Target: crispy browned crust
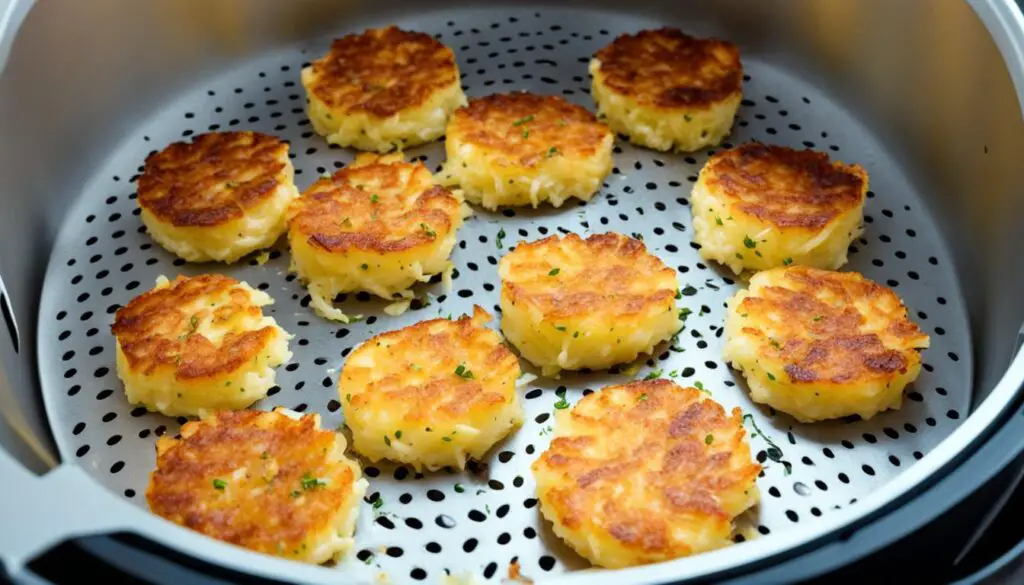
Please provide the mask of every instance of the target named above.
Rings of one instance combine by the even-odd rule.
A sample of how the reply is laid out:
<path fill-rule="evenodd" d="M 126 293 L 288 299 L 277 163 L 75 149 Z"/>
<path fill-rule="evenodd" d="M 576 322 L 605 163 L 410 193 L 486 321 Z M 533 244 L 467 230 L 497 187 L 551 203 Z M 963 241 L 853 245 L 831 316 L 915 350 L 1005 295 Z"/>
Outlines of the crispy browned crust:
<path fill-rule="evenodd" d="M 450 49 L 425 33 L 404 31 L 393 26 L 380 29 L 373 29 L 336 39 L 327 54 L 311 64 L 312 78 L 306 89 L 338 114 L 360 112 L 382 118 L 387 118 L 403 110 L 424 104 L 435 92 L 459 82 L 454 53 Z"/>
<path fill-rule="evenodd" d="M 263 310 L 251 302 L 248 292 L 238 287 L 239 281 L 222 275 L 202 275 L 190 278 L 179 276 L 166 287 L 145 292 L 117 311 L 112 331 L 132 370 L 140 370 L 148 375 L 160 368 L 174 369 L 176 379 L 184 381 L 215 377 L 236 370 L 254 358 L 278 334 L 274 327 L 268 326 L 255 331 L 233 332 L 227 334 L 216 345 L 194 329 L 193 316 L 196 323 L 212 321 L 225 328 L 245 315 L 261 316 Z M 229 290 L 229 301 L 210 308 L 204 301 L 201 308 L 187 308 L 208 295 L 222 293 Z"/>
<path fill-rule="evenodd" d="M 468 104 L 454 113 L 447 129 L 447 139 L 487 149 L 506 158 L 512 163 L 531 167 L 553 156 L 568 156 L 584 158 L 593 156 L 610 135 L 610 130 L 589 111 L 558 96 L 543 96 L 522 92 L 503 94 L 496 94 L 470 100 Z"/>
<path fill-rule="evenodd" d="M 628 547 L 635 548 L 655 558 L 671 558 L 692 552 L 673 535 L 674 522 L 714 522 L 727 531 L 733 517 L 717 503 L 721 492 L 752 490 L 761 467 L 752 461 L 742 424 L 742 412 L 737 408 L 728 415 L 722 406 L 710 399 L 701 400 L 702 393 L 694 388 L 683 388 L 664 378 L 609 387 L 582 398 L 568 415 L 573 429 L 580 433 L 573 436 L 557 436 L 533 466 L 535 472 L 545 468 L 564 477 L 563 483 L 546 494 L 552 509 L 545 513 L 556 516 L 565 527 L 574 531 L 586 526 L 604 531 Z M 646 486 L 643 500 L 619 498 L 615 493 L 623 485 Z"/>
<path fill-rule="evenodd" d="M 642 241 L 615 233 L 596 234 L 584 239 L 574 233 L 561 237 L 556 235 L 532 242 L 520 244 L 501 261 L 508 264 L 507 276 L 502 281 L 502 293 L 514 305 L 526 303 L 537 307 L 547 319 L 563 319 L 587 314 L 606 313 L 623 317 L 644 312 L 651 307 L 673 303 L 676 292 L 675 271 L 647 251 Z M 582 265 L 568 267 L 554 266 L 557 248 L 568 247 L 574 255 L 582 259 Z M 670 276 L 674 284 L 662 288 L 636 287 L 639 278 L 649 285 L 651 278 L 659 273 Z M 552 268 L 558 268 L 558 275 L 548 276 Z"/>
<path fill-rule="evenodd" d="M 910 365 L 920 363 L 919 348 L 928 347 L 928 337 L 909 318 L 901 300 L 891 289 L 873 282 L 856 273 L 843 273 L 798 266 L 783 269 L 787 286 L 768 286 L 741 302 L 736 311 L 757 323 L 771 315 L 777 335 L 770 339 L 757 327 L 743 327 L 742 332 L 760 339 L 759 354 L 775 363 L 783 363 L 785 372 L 794 383 L 846 383 L 888 377 L 896 373 L 905 373 Z M 869 305 L 886 319 L 887 324 L 880 332 L 877 323 L 870 327 L 857 305 Z M 821 297 L 830 298 L 831 302 L 824 302 Z"/>
<path fill-rule="evenodd" d="M 396 252 L 431 244 L 451 231 L 453 222 L 460 212 L 460 201 L 446 188 L 435 185 L 431 174 L 422 163 L 392 162 L 363 162 L 336 172 L 332 177 L 319 179 L 291 204 L 288 213 L 290 238 L 304 237 L 310 245 L 329 252 L 342 253 L 352 248 L 382 253 Z"/>
<path fill-rule="evenodd" d="M 622 35 L 594 55 L 600 62 L 600 73 L 605 85 L 617 93 L 628 96 L 642 104 L 665 108 L 705 108 L 741 92 L 743 71 L 738 48 L 731 43 L 714 39 L 700 39 L 688 36 L 673 27 Z"/>
<path fill-rule="evenodd" d="M 147 157 L 143 172 L 138 181 L 138 205 L 160 219 L 179 227 L 211 227 L 241 218 L 246 211 L 269 197 L 279 185 L 278 176 L 286 166 L 287 144 L 275 137 L 255 132 L 215 132 L 195 136 L 191 142 L 177 142 Z"/>
<path fill-rule="evenodd" d="M 336 436 L 332 431 L 318 430 L 315 415 L 307 415 L 296 421 L 281 413 L 244 410 L 217 412 L 203 420 L 186 423 L 181 430 L 181 440 L 162 436 L 157 443 L 157 467 L 151 475 L 146 497 L 153 512 L 169 520 L 217 539 L 269 554 L 284 556 L 304 556 L 304 540 L 330 525 L 351 493 L 356 479 L 348 464 L 329 461 L 328 456 L 334 456 Z M 326 485 L 303 486 L 303 477 L 326 481 Z M 240 468 L 247 468 L 245 478 L 235 479 L 233 475 Z M 214 479 L 226 482 L 223 490 L 214 487 Z"/>
<path fill-rule="evenodd" d="M 388 358 L 385 363 L 377 363 L 372 378 L 363 379 L 371 369 L 347 365 L 343 370 L 342 378 L 364 382 L 365 391 L 346 399 L 353 409 L 393 408 L 400 403 L 404 411 L 403 423 L 438 422 L 442 419 L 465 419 L 471 412 L 501 408 L 511 400 L 512 396 L 489 390 L 495 383 L 508 381 L 513 370 L 518 375 L 519 367 L 517 358 L 485 324 L 491 320 L 491 316 L 479 306 L 474 306 L 474 314 L 454 320 L 436 319 L 420 322 L 402 329 L 378 335 L 368 340 L 349 357 L 349 364 L 361 352 L 378 350 L 382 344 L 387 345 Z M 406 379 L 413 371 L 424 372 L 431 377 L 427 384 L 409 385 Z M 473 373 L 473 378 L 460 377 L 455 372 L 460 364 Z M 379 377 L 382 369 L 387 375 Z"/>
<path fill-rule="evenodd" d="M 863 205 L 868 187 L 868 176 L 866 171 L 858 165 L 830 161 L 828 155 L 810 150 L 797 150 L 780 146 L 749 143 L 718 153 L 711 158 L 703 171 L 706 183 L 716 196 L 728 199 L 736 210 L 783 228 L 796 228 L 821 229 L 836 218 Z"/>

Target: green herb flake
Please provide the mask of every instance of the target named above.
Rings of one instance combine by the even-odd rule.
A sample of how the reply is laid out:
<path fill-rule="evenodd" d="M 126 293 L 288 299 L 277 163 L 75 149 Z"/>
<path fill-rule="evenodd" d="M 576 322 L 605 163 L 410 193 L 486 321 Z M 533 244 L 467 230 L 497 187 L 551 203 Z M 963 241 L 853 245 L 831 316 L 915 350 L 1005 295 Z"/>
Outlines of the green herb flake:
<path fill-rule="evenodd" d="M 522 132 L 522 136 L 524 140 L 527 139 L 528 139 L 530 133 L 529 129 L 524 129 Z"/>
<path fill-rule="evenodd" d="M 458 376 L 465 379 L 473 379 L 475 374 L 463 364 L 460 364 L 455 368 L 454 373 Z"/>
<path fill-rule="evenodd" d="M 464 493 L 465 489 L 464 488 L 460 483 L 456 483 L 455 485 L 454 483 L 454 491 L 457 493 Z"/>
<path fill-rule="evenodd" d="M 191 315 L 189 322 L 189 328 L 190 332 L 195 332 L 197 329 L 199 324 L 199 320 L 197 315 Z"/>
<path fill-rule="evenodd" d="M 692 310 L 688 308 L 684 307 L 679 310 L 679 318 L 684 321 L 686 320 L 688 316 L 692 314 Z"/>
<path fill-rule="evenodd" d="M 386 435 L 384 437 L 384 442 L 387 446 L 391 446 L 392 443 L 390 438 Z"/>
<path fill-rule="evenodd" d="M 301 496 L 301 492 L 298 490 L 292 490 L 289 495 L 293 498 L 297 498 Z"/>
<path fill-rule="evenodd" d="M 705 389 L 703 383 L 700 381 L 695 381 L 694 383 L 694 387 L 695 387 L 699 390 L 704 391 Z"/>
<path fill-rule="evenodd" d="M 772 338 L 770 338 L 770 342 L 769 340 L 770 345 L 776 349 L 781 349 L 781 344 L 776 340 Z"/>
<path fill-rule="evenodd" d="M 384 501 L 380 495 L 378 495 L 376 499 L 373 501 L 372 506 L 374 510 L 378 510 L 379 509 L 384 505 Z"/>
<path fill-rule="evenodd" d="M 783 264 L 787 266 L 792 264 L 793 263 L 793 259 L 788 257 L 782 260 Z"/>
<path fill-rule="evenodd" d="M 428 237 L 433 238 L 437 235 L 435 231 L 430 228 L 430 226 L 425 223 L 420 223 L 421 228 Z"/>
<path fill-rule="evenodd" d="M 753 240 L 748 236 L 744 236 L 744 238 L 743 242 L 745 247 L 749 249 L 753 249 L 756 248 L 756 242 Z"/>
<path fill-rule="evenodd" d="M 771 381 L 775 381 L 776 379 L 776 378 L 772 373 L 768 372 L 766 372 L 767 378 Z"/>
<path fill-rule="evenodd" d="M 530 122 L 534 120 L 534 115 L 528 115 L 513 122 L 513 126 L 517 127 Z"/>
<path fill-rule="evenodd" d="M 227 484 L 224 480 L 217 478 L 219 479 L 213 479 L 212 484 L 215 489 L 222 491 L 226 488 Z"/>
<path fill-rule="evenodd" d="M 638 401 L 646 401 L 648 400 L 648 396 L 646 393 L 642 393 L 638 398 Z"/>
<path fill-rule="evenodd" d="M 554 404 L 554 408 L 561 410 L 569 407 L 570 403 L 566 399 L 566 389 L 558 389 L 555 394 L 559 397 L 559 401 Z"/>
<path fill-rule="evenodd" d="M 744 259 L 743 255 L 739 253 L 735 253 L 735 257 L 740 260 L 742 260 Z"/>
<path fill-rule="evenodd" d="M 714 441 L 714 436 L 711 434 L 707 434 L 704 439 L 704 443 L 707 445 L 711 445 Z"/>
<path fill-rule="evenodd" d="M 359 267 L 363 270 L 368 270 L 369 267 L 368 264 L 364 263 Z"/>
<path fill-rule="evenodd" d="M 496 239 L 496 245 L 497 249 L 503 249 L 503 241 L 506 236 L 506 233 L 502 227 L 497 234 Z"/>
<path fill-rule="evenodd" d="M 644 380 L 654 380 L 660 378 L 664 372 L 661 370 L 656 370 L 648 373 L 644 378 Z"/>
<path fill-rule="evenodd" d="M 560 268 L 555 267 L 557 268 L 553 268 L 549 271 L 548 276 L 555 276 L 559 274 L 560 272 Z"/>
<path fill-rule="evenodd" d="M 327 482 L 318 478 L 313 477 L 310 473 L 306 472 L 300 480 L 300 484 L 303 490 L 313 490 L 327 485 Z"/>
<path fill-rule="evenodd" d="M 553 146 L 548 149 L 547 154 L 547 158 L 551 158 L 559 153 L 558 149 Z"/>
<path fill-rule="evenodd" d="M 378 194 L 372 194 L 370 198 L 371 203 L 377 203 L 379 200 Z"/>
<path fill-rule="evenodd" d="M 578 338 L 579 336 L 579 331 L 574 331 L 573 336 L 573 338 Z"/>
<path fill-rule="evenodd" d="M 819 315 L 812 317 L 812 320 L 816 322 L 822 320 L 823 316 Z"/>
<path fill-rule="evenodd" d="M 721 218 L 721 217 L 716 215 L 715 217 L 715 221 L 718 226 L 723 226 L 724 224 Z"/>
<path fill-rule="evenodd" d="M 445 442 L 452 442 L 452 438 L 450 436 L 446 436 L 441 439 Z"/>
<path fill-rule="evenodd" d="M 400 430 L 396 430 L 394 434 L 396 439 L 401 439 L 402 435 L 402 431 Z"/>

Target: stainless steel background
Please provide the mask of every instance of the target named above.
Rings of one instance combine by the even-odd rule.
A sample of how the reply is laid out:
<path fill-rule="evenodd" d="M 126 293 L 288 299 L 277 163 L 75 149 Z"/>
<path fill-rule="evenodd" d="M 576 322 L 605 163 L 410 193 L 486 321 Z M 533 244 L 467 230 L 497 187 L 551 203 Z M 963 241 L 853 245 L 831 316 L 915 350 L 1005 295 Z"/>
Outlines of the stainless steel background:
<path fill-rule="evenodd" d="M 926 12 L 915 2 L 833 0 L 825 2 L 690 2 L 674 9 L 633 2 L 629 11 L 737 41 L 748 58 L 763 63 L 768 70 L 802 81 L 842 109 L 833 116 L 858 120 L 857 130 L 885 145 L 883 159 L 897 163 L 908 192 L 919 192 L 946 233 L 970 311 L 976 353 L 975 400 L 982 398 L 1006 369 L 1021 318 L 1019 261 L 1014 257 L 1014 234 L 1020 217 L 1014 161 L 1022 137 L 1018 103 L 996 47 L 968 6 L 954 0 L 933 1 Z M 42 272 L 60 221 L 68 219 L 68 208 L 113 149 L 180 91 L 276 47 L 333 32 L 357 29 L 370 22 L 407 21 L 411 11 L 427 15 L 434 7 L 429 2 L 391 3 L 384 8 L 360 2 L 166 2 L 138 3 L 107 1 L 80 3 L 41 1 L 24 22 L 0 84 L 0 182 L 4 204 L 0 225 L 5 240 L 0 252 L 0 265 L 21 333 L 20 354 L 0 342 L 6 381 L 0 381 L 0 399 L 7 400 L 3 412 L 45 447 L 47 429 L 38 401 L 34 329 Z M 0 425 L 3 443 L 28 463 L 40 460 L 9 434 L 11 427 Z M 509 14 L 493 8 L 487 18 L 498 23 Z M 60 366 L 50 359 L 40 365 L 47 373 Z M 862 157 L 840 154 L 863 163 Z"/>

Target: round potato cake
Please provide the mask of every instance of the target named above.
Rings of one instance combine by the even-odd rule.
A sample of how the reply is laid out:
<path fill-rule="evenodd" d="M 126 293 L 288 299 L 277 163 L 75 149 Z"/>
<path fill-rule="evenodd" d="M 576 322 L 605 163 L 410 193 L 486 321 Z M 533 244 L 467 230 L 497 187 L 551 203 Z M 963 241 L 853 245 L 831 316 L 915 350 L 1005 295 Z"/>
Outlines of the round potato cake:
<path fill-rule="evenodd" d="M 367 151 L 386 152 L 433 141 L 441 136 L 452 112 L 466 103 L 453 51 L 426 33 L 403 31 L 393 25 L 335 39 L 327 54 L 302 70 L 301 79 L 309 98 L 308 114 L 315 131 L 331 143 Z"/>
<path fill-rule="evenodd" d="M 320 179 L 308 188 L 288 209 L 288 234 L 292 255 L 292 269 L 307 282 L 314 310 L 325 318 L 348 322 L 348 317 L 330 303 L 337 294 L 365 290 L 388 300 L 409 295 L 408 289 L 417 282 L 424 282 L 451 267 L 449 256 L 456 241 L 456 232 L 463 222 L 464 205 L 458 194 L 435 184 L 432 174 L 422 163 L 403 162 L 400 154 L 383 155 L 361 154 L 353 163 L 329 177 Z"/>
<path fill-rule="evenodd" d="M 761 468 L 752 459 L 739 408 L 729 413 L 706 394 L 694 388 L 683 388 L 663 378 L 608 387 L 582 398 L 569 410 L 556 410 L 553 437 L 549 448 L 532 464 L 542 515 L 552 523 L 553 531 L 582 556 L 599 566 L 615 568 L 659 562 L 730 545 L 734 518 L 758 502 L 757 478 Z"/>
<path fill-rule="evenodd" d="M 216 412 L 200 421 L 189 422 L 181 427 L 180 438 L 162 437 L 156 442 L 157 460 L 146 494 L 151 510 L 162 517 L 203 534 L 262 553 L 315 564 L 338 559 L 351 547 L 360 502 L 367 487 L 358 464 L 345 456 L 346 443 L 343 435 L 321 428 L 318 414 L 303 415 L 279 408 L 269 412 L 253 410 Z"/>
<path fill-rule="evenodd" d="M 749 143 L 715 154 L 705 164 L 691 193 L 691 208 L 693 215 L 694 241 L 701 246 L 700 253 L 703 258 L 722 263 L 738 274 L 746 270 L 761 270 L 795 264 L 834 270 L 846 263 L 848 246 L 863 232 L 863 209 L 868 188 L 868 173 L 858 165 L 830 161 L 826 154 L 809 150 L 796 150 L 780 146 Z"/>
<path fill-rule="evenodd" d="M 255 132 L 215 132 L 195 136 L 191 142 L 177 142 L 148 157 L 138 181 L 137 202 L 141 210 L 140 217 L 152 237 L 163 247 L 185 260 L 194 262 L 213 261 L 232 262 L 256 250 L 272 245 L 285 231 L 285 209 L 298 193 L 293 181 L 294 171 L 288 156 L 288 145 L 278 138 Z"/>
<path fill-rule="evenodd" d="M 661 151 L 694 151 L 717 144 L 729 133 L 742 98 L 743 69 L 738 48 L 731 43 L 713 39 L 693 38 L 674 28 L 663 28 L 619 36 L 609 45 L 598 51 L 590 63 L 593 96 L 604 121 L 617 133 L 626 135 L 631 143 Z"/>
<path fill-rule="evenodd" d="M 117 373 L 123 383 L 128 401 L 170 416 L 202 416 L 209 412 L 222 409 L 242 409 L 263 398 L 275 383 L 275 368 L 292 358 L 287 344 L 291 336 L 278 326 L 273 318 L 263 314 L 261 307 L 274 303 L 268 295 L 232 278 L 220 275 L 201 275 L 193 277 L 178 276 L 174 281 L 159 277 L 155 288 L 138 296 L 116 312 L 112 329 L 117 345 Z"/>
<path fill-rule="evenodd" d="M 635 360 L 642 353 L 651 353 L 656 345 L 672 337 L 683 326 L 674 302 L 678 287 L 676 272 L 647 251 L 642 241 L 614 233 L 607 233 L 582 238 L 576 234 L 553 236 L 531 243 L 522 243 L 500 260 L 502 331 L 523 357 L 542 369 L 545 375 L 557 374 L 558 370 L 600 369 Z"/>
<path fill-rule="evenodd" d="M 447 466 L 464 469 L 467 459 L 479 459 L 496 443 L 521 424 L 524 415 L 516 392 L 516 382 L 521 373 L 518 361 L 496 332 L 484 326 L 492 317 L 477 305 L 473 315 L 454 319 L 435 319 L 376 336 L 363 343 L 348 356 L 339 379 L 339 392 L 347 426 L 351 429 L 354 449 L 372 461 L 388 459 L 431 470 Z"/>
<path fill-rule="evenodd" d="M 589 202 L 612 168 L 613 134 L 591 112 L 560 97 L 517 92 L 472 99 L 467 106 L 456 111 L 448 125 L 445 144 L 447 159 L 441 178 L 442 183 L 461 186 L 468 201 L 492 210 L 500 206 L 537 206 L 547 201 L 557 208 L 572 197 Z"/>
<path fill-rule="evenodd" d="M 921 368 L 920 350 L 929 346 L 929 337 L 910 321 L 902 301 L 891 289 L 873 282 L 859 274 L 834 272 L 799 266 L 762 271 L 751 278 L 749 289 L 738 292 L 728 303 L 722 356 L 745 376 L 753 401 L 766 404 L 805 423 L 857 414 L 867 420 L 882 411 L 901 407 L 903 389 L 917 378 Z"/>

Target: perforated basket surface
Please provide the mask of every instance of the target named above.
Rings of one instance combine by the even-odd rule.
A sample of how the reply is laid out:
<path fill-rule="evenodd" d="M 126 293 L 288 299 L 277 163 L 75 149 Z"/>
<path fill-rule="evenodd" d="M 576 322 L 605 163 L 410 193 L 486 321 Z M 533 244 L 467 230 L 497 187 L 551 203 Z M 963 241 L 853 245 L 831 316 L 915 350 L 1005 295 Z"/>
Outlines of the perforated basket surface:
<path fill-rule="evenodd" d="M 306 291 L 288 272 L 288 250 L 282 240 L 263 266 L 248 258 L 233 266 L 183 264 L 155 244 L 143 230 L 134 199 L 134 181 L 148 152 L 208 130 L 252 129 L 289 139 L 299 189 L 350 161 L 355 153 L 329 146 L 309 127 L 299 75 L 302 65 L 327 50 L 328 38 L 262 56 L 195 86 L 144 122 L 97 170 L 68 214 L 49 264 L 39 314 L 39 368 L 49 419 L 63 458 L 83 466 L 96 480 L 142 508 L 157 436 L 176 433 L 181 422 L 129 406 L 114 371 L 114 341 L 109 329 L 115 309 L 152 286 L 158 275 L 224 272 L 269 292 L 278 302 L 268 310 L 294 338 L 292 362 L 278 371 L 278 386 L 257 408 L 282 405 L 301 412 L 320 412 L 327 428 L 343 424 L 335 385 L 339 369 L 352 348 L 370 336 L 435 316 L 468 312 L 475 302 L 498 314 L 497 260 L 518 242 L 561 232 L 638 234 L 696 292 L 678 302 L 693 311 L 675 351 L 663 346 L 636 375 L 676 372 L 679 384 L 701 383 L 726 407 L 740 406 L 782 450 L 793 471 L 766 458 L 765 437 L 752 438 L 753 452 L 766 467 L 759 481 L 762 501 L 750 519 L 754 528 L 747 537 L 766 538 L 785 532 L 804 532 L 838 508 L 852 506 L 909 467 L 947 436 L 968 413 L 971 364 L 966 316 L 952 266 L 940 237 L 913 188 L 884 150 L 842 107 L 806 82 L 751 55 L 745 55 L 745 98 L 727 146 L 753 140 L 816 149 L 868 168 L 872 187 L 866 207 L 866 232 L 852 247 L 847 267 L 895 288 L 932 341 L 920 379 L 907 391 L 903 408 L 865 421 L 804 424 L 751 403 L 740 377 L 720 360 L 724 303 L 740 285 L 728 272 L 702 262 L 691 240 L 689 190 L 710 151 L 684 155 L 657 153 L 617 141 L 614 170 L 593 202 L 556 209 L 477 211 L 460 233 L 453 290 L 446 295 L 439 282 L 415 289 L 421 299 L 428 291 L 437 298 L 396 318 L 383 314 L 384 302 L 351 294 L 341 308 L 369 317 L 347 327 L 325 321 L 312 313 Z M 394 581 L 437 580 L 443 571 L 477 573 L 497 581 L 517 558 L 525 575 L 535 578 L 588 566 L 555 538 L 538 513 L 529 465 L 548 444 L 556 388 L 566 387 L 570 401 L 628 376 L 606 373 L 537 380 L 521 390 L 528 418 L 520 430 L 493 449 L 481 472 L 418 474 L 404 467 L 363 462 L 370 485 L 356 534 L 357 546 L 342 566 L 360 573 L 385 571 Z M 455 50 L 469 97 L 516 90 L 559 95 L 593 109 L 586 66 L 591 55 L 617 35 L 665 23 L 599 12 L 443 11 L 394 23 L 433 34 Z M 443 160 L 443 145 L 436 143 L 406 152 L 436 169 Z M 745 544 L 730 548 L 740 563 Z M 369 505 L 379 494 L 384 503 L 378 510 Z M 507 234 L 502 248 L 495 239 L 501 229 Z"/>

